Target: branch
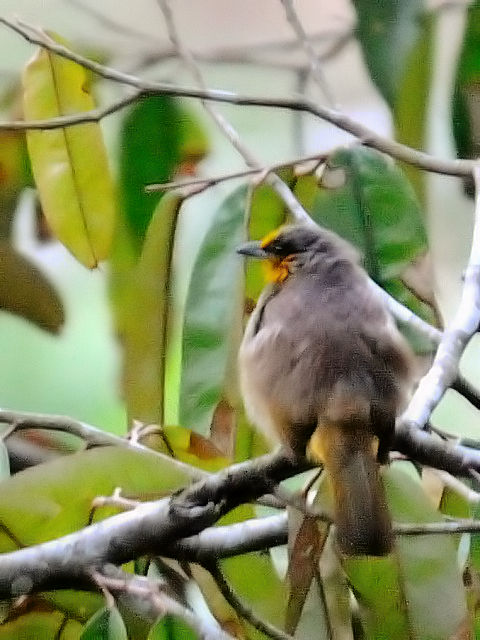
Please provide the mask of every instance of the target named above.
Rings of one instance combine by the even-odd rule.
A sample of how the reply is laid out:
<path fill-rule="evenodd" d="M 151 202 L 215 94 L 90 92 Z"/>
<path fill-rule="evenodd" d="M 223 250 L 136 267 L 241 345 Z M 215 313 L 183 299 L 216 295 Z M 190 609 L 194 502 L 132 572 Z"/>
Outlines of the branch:
<path fill-rule="evenodd" d="M 309 60 L 309 64 L 312 75 L 330 105 L 334 105 L 335 101 L 329 87 L 319 62 L 317 54 L 305 30 L 293 5 L 293 0 L 280 0 L 284 8 L 287 20 L 296 34 L 298 41 L 307 54 Z"/>
<path fill-rule="evenodd" d="M 302 157 L 287 161 L 266 166 L 249 168 L 225 174 L 210 177 L 187 179 L 146 185 L 145 190 L 147 193 L 168 191 L 174 189 L 198 185 L 200 186 L 213 187 L 220 183 L 238 178 L 258 175 L 263 181 L 267 175 L 280 169 L 292 167 L 295 169 L 300 165 L 314 161 L 321 162 L 329 153 L 322 153 Z"/>
<path fill-rule="evenodd" d="M 129 574 L 113 567 L 109 567 L 108 574 L 95 571 L 92 576 L 96 584 L 102 588 L 117 594 L 127 594 L 133 602 L 140 600 L 142 605 L 147 604 L 150 611 L 151 619 L 163 617 L 168 614 L 178 617 L 194 630 L 201 640 L 234 640 L 234 638 L 204 616 L 200 616 L 167 594 L 162 587 L 162 583 L 145 577 Z"/>
<path fill-rule="evenodd" d="M 107 116 L 119 111 L 129 105 L 139 100 L 143 94 L 143 90 L 139 90 L 114 102 L 106 107 L 78 113 L 56 117 L 44 120 L 26 121 L 22 120 L 5 122 L 0 122 L 0 130 L 49 130 L 92 122 L 99 122 Z"/>
<path fill-rule="evenodd" d="M 0 424 L 6 424 L 11 426 L 7 433 L 6 437 L 20 430 L 37 429 L 66 432 L 79 438 L 91 446 L 116 446 L 143 451 L 158 457 L 162 461 L 168 460 L 169 464 L 177 465 L 194 479 L 205 478 L 208 474 L 197 468 L 166 456 L 137 442 L 133 442 L 115 435 L 83 422 L 64 416 L 45 414 L 41 414 L 0 409 Z M 3 433 L 1 438 L 5 439 Z"/>
<path fill-rule="evenodd" d="M 269 637 L 275 640 L 293 640 L 293 636 L 279 629 L 273 625 L 257 616 L 251 609 L 240 600 L 226 580 L 218 564 L 205 567 L 210 573 L 221 593 L 229 605 L 235 610 L 238 615 L 247 621 L 255 628 Z"/>
<path fill-rule="evenodd" d="M 53 41 L 44 34 L 23 23 L 17 23 L 0 16 L 0 23 L 13 30 L 30 42 L 45 48 L 63 57 L 71 60 L 107 79 L 115 82 L 132 86 L 139 90 L 145 95 L 170 95 L 180 97 L 187 97 L 242 106 L 252 106 L 285 109 L 309 113 L 326 121 L 360 139 L 364 145 L 374 148 L 408 164 L 430 171 L 446 175 L 471 176 L 476 161 L 462 159 L 457 160 L 443 159 L 435 157 L 379 135 L 372 130 L 338 111 L 317 105 L 308 99 L 288 99 L 261 97 L 251 97 L 227 91 L 208 89 L 204 90 L 182 87 L 166 83 L 148 81 L 90 60 Z"/>
<path fill-rule="evenodd" d="M 454 382 L 458 374 L 460 358 L 472 336 L 477 332 L 480 322 L 480 164 L 476 164 L 474 171 L 476 190 L 474 231 L 469 259 L 465 274 L 461 300 L 454 318 L 444 332 L 431 367 L 427 374 L 421 380 L 406 410 L 400 420 L 403 423 L 420 429 L 424 427 L 434 409 L 440 401 L 444 393 Z"/>

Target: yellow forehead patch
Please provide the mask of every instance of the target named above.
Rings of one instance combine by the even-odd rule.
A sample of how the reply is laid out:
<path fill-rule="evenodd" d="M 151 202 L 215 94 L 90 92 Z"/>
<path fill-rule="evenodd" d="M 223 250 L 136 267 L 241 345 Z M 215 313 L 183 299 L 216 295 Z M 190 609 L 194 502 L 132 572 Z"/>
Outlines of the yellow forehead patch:
<path fill-rule="evenodd" d="M 281 227 L 276 229 L 275 229 L 270 232 L 261 240 L 261 245 L 260 243 L 261 248 L 264 248 L 274 241 L 278 235 L 281 229 Z"/>

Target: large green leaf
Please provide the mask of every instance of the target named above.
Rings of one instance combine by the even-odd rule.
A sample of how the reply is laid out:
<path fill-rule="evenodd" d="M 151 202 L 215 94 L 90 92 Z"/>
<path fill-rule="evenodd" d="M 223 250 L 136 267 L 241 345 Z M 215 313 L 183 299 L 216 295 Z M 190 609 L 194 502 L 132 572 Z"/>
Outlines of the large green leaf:
<path fill-rule="evenodd" d="M 435 535 L 397 537 L 394 554 L 384 558 L 348 558 L 343 565 L 360 602 L 365 636 L 371 638 L 444 640 L 453 637 L 461 629 L 465 628 L 467 617 L 466 599 L 462 579 L 462 573 L 457 561 L 457 550 L 454 542 L 449 536 Z M 394 520 L 398 522 L 421 523 L 441 521 L 441 516 L 433 507 L 424 493 L 420 482 L 407 463 L 396 463 L 387 470 L 384 477 L 389 506 Z"/>
<path fill-rule="evenodd" d="M 207 152 L 207 144 L 204 132 L 192 114 L 184 108 L 178 100 L 167 96 L 152 96 L 142 100 L 130 110 L 123 124 L 120 142 L 120 180 L 123 209 L 135 248 L 140 250 L 152 215 L 161 197 L 161 194 L 149 194 L 145 192 L 145 186 L 150 183 L 160 183 L 170 180 L 179 168 L 182 162 L 195 162 Z"/>
<path fill-rule="evenodd" d="M 189 287 L 185 311 L 182 351 L 182 373 L 180 393 L 180 424 L 204 434 L 208 434 L 214 410 L 227 385 L 226 377 L 230 357 L 237 357 L 232 351 L 232 335 L 240 336 L 243 308 L 241 287 L 243 264 L 235 250 L 244 237 L 244 215 L 246 199 L 246 187 L 242 187 L 229 196 L 216 211 L 196 259 Z"/>
<path fill-rule="evenodd" d="M 394 103 L 394 97 L 403 74 L 407 57 L 414 43 L 418 33 L 419 21 L 424 4 L 422 0 L 382 0 L 382 2 L 373 2 L 369 0 L 353 0 L 357 13 L 357 36 L 360 42 L 372 79 L 390 104 Z"/>
<path fill-rule="evenodd" d="M 124 495 L 152 497 L 167 494 L 189 483 L 191 479 L 188 468 L 166 457 L 160 458 L 152 452 L 113 447 L 104 447 L 76 453 L 20 472 L 0 483 L 0 551 L 11 551 L 19 545 L 26 546 L 42 542 L 77 530 L 87 525 L 93 499 L 99 495 L 111 495 L 116 487 L 120 487 Z M 99 517 L 111 514 L 105 509 L 97 512 Z"/>
<path fill-rule="evenodd" d="M 51 130 L 28 130 L 27 141 L 35 182 L 38 189 L 43 210 L 54 233 L 79 261 L 92 269 L 102 260 L 108 257 L 114 228 L 115 203 L 114 192 L 108 166 L 107 156 L 100 127 L 97 123 L 88 123 L 80 125 Z M 41 48 L 26 66 L 23 77 L 24 95 L 24 113 L 26 119 L 45 119 L 92 110 L 95 106 L 89 88 L 85 72 L 81 66 Z"/>
<path fill-rule="evenodd" d="M 128 640 L 125 626 L 117 607 L 105 607 L 95 613 L 85 626 L 79 640 Z"/>
<path fill-rule="evenodd" d="M 425 141 L 427 120 L 428 98 L 433 70 L 434 27 L 437 15 L 436 11 L 425 15 L 421 23 L 421 28 L 416 42 L 406 57 L 404 72 L 398 84 L 393 105 L 396 139 L 404 144 L 420 150 L 424 149 Z M 423 204 L 425 201 L 424 184 L 426 173 L 417 167 L 404 163 L 402 168 L 415 189 L 417 196 Z"/>
<path fill-rule="evenodd" d="M 178 195 L 168 194 L 160 201 L 150 224 L 138 264 L 134 269 L 124 296 L 120 332 L 124 346 L 124 368 L 123 379 L 128 412 L 131 419 L 163 424 L 164 416 L 165 372 L 165 362 L 167 347 L 167 336 L 171 289 L 171 267 L 176 224 L 182 201 Z"/>
<path fill-rule="evenodd" d="M 336 149 L 328 158 L 320 186 L 312 176 L 301 178 L 297 183 L 295 190 L 298 196 L 318 223 L 334 231 L 358 247 L 364 256 L 364 263 L 373 279 L 430 322 L 435 323 L 434 313 L 427 304 L 422 303 L 402 282 L 401 276 L 410 263 L 426 251 L 427 241 L 420 208 L 413 189 L 401 171 L 392 161 L 376 151 L 360 146 Z"/>

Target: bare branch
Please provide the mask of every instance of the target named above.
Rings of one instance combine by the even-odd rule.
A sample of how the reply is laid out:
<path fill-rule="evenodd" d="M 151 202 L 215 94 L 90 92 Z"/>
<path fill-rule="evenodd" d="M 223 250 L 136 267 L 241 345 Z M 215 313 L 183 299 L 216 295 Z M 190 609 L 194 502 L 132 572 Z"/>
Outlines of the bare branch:
<path fill-rule="evenodd" d="M 239 598 L 227 582 L 217 563 L 213 565 L 204 567 L 209 571 L 223 596 L 228 603 L 237 613 L 241 617 L 247 621 L 255 628 L 274 640 L 293 640 L 293 636 L 279 629 L 270 623 L 262 619 L 258 616 L 243 602 Z"/>
<path fill-rule="evenodd" d="M 398 523 L 394 525 L 393 529 L 395 534 L 404 536 L 419 535 L 445 534 L 449 535 L 461 533 L 473 533 L 480 532 L 480 520 L 476 521 L 472 520 L 456 520 L 452 521 L 443 521 L 431 523 L 416 524 Z"/>
<path fill-rule="evenodd" d="M 142 98 L 143 93 L 140 89 L 122 98 L 106 107 L 78 113 L 56 117 L 44 120 L 26 121 L 22 120 L 5 122 L 0 122 L 0 130 L 49 130 L 92 122 L 99 122 L 107 116 L 117 112 Z"/>
<path fill-rule="evenodd" d="M 133 38 L 143 43 L 148 42 L 153 45 L 157 46 L 157 40 L 148 33 L 136 29 L 130 25 L 126 25 L 119 21 L 111 18 L 110 15 L 105 14 L 91 6 L 78 0 L 66 0 L 69 4 L 85 14 L 93 18 L 101 25 L 115 34 L 122 34 L 128 37 Z"/>
<path fill-rule="evenodd" d="M 12 425 L 13 429 L 9 429 L 3 437 L 5 439 L 14 432 L 27 429 L 38 429 L 65 432 L 77 437 L 92 446 L 116 446 L 148 452 L 162 460 L 168 460 L 169 464 L 179 465 L 182 470 L 187 472 L 194 480 L 206 477 L 207 473 L 190 465 L 180 462 L 152 449 L 120 437 L 83 422 L 78 421 L 68 417 L 48 414 L 41 414 L 0 409 L 0 424 Z"/>
<path fill-rule="evenodd" d="M 165 593 L 161 583 L 152 580 L 152 579 L 136 575 L 132 575 L 112 567 L 108 572 L 114 574 L 114 578 L 98 571 L 93 573 L 93 577 L 96 583 L 102 588 L 117 594 L 125 593 L 136 598 L 146 599 L 158 618 L 168 614 L 173 615 L 181 619 L 196 632 L 201 640 L 234 640 L 234 638 L 208 619 L 199 616 L 176 600 Z"/>
<path fill-rule="evenodd" d="M 284 8 L 287 19 L 297 36 L 299 42 L 307 54 L 309 61 L 310 70 L 314 78 L 324 95 L 330 105 L 333 106 L 335 102 L 333 95 L 328 85 L 322 69 L 316 52 L 309 38 L 293 5 L 293 0 L 280 0 Z"/>
<path fill-rule="evenodd" d="M 474 171 L 476 189 L 474 230 L 470 255 L 465 275 L 461 300 L 454 318 L 444 332 L 435 356 L 432 366 L 427 374 L 422 378 L 414 395 L 400 421 L 414 427 L 423 428 L 434 409 L 440 401 L 446 389 L 453 384 L 458 373 L 460 359 L 471 337 L 477 332 L 480 322 L 480 165 L 476 165 Z"/>
<path fill-rule="evenodd" d="M 426 170 L 442 174 L 460 176 L 471 176 L 476 161 L 442 159 L 411 148 L 395 141 L 381 136 L 343 113 L 316 104 L 306 99 L 299 100 L 286 98 L 252 97 L 221 90 L 204 90 L 182 87 L 166 83 L 148 81 L 90 60 L 53 41 L 29 26 L 14 22 L 0 15 L 0 23 L 15 31 L 30 42 L 43 47 L 63 57 L 71 60 L 107 79 L 115 82 L 132 86 L 139 90 L 145 95 L 167 95 L 186 97 L 245 106 L 279 108 L 309 113 L 326 121 L 360 139 L 364 145 L 374 148 L 402 161 Z"/>
<path fill-rule="evenodd" d="M 184 187 L 196 185 L 212 187 L 222 182 L 238 178 L 265 174 L 265 176 L 275 171 L 285 168 L 292 167 L 296 170 L 301 165 L 315 161 L 321 161 L 326 157 L 327 153 L 321 153 L 307 156 L 288 161 L 273 164 L 266 166 L 245 169 L 217 176 L 201 178 L 196 178 L 188 180 L 183 179 L 181 180 L 147 185 L 144 190 L 148 193 L 161 191 L 161 192 Z"/>

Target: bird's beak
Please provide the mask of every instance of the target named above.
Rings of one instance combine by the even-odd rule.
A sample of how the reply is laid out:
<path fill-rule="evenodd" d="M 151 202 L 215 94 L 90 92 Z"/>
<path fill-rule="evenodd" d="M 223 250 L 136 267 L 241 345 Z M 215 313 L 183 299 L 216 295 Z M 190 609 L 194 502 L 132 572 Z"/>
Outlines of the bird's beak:
<path fill-rule="evenodd" d="M 270 255 L 261 247 L 261 243 L 258 241 L 251 241 L 241 245 L 236 249 L 237 253 L 242 255 L 259 258 L 266 258 Z"/>

